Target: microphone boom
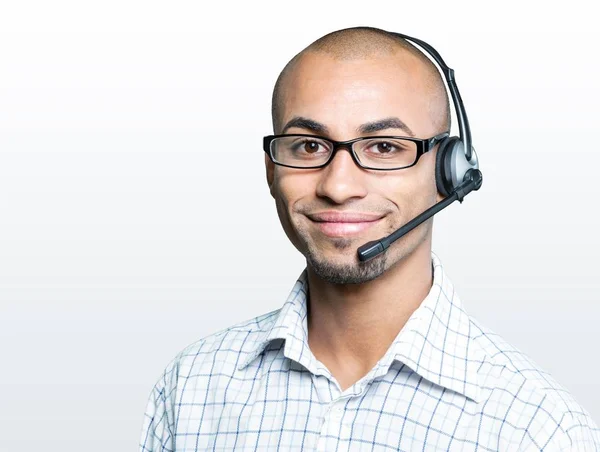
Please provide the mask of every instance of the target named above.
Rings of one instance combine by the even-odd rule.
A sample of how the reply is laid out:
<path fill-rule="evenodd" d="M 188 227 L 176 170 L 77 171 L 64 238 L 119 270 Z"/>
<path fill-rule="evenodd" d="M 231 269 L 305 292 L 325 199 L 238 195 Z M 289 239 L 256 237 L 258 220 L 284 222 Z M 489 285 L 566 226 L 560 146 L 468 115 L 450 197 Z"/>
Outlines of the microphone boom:
<path fill-rule="evenodd" d="M 357 252 L 359 260 L 363 262 L 372 259 L 383 252 L 394 242 L 406 234 L 426 220 L 446 207 L 456 200 L 462 203 L 464 197 L 472 191 L 480 189 L 482 182 L 482 173 L 477 169 L 469 169 L 465 174 L 464 182 L 453 191 L 451 195 L 429 208 L 388 236 L 378 240 L 369 242 L 359 247 Z"/>

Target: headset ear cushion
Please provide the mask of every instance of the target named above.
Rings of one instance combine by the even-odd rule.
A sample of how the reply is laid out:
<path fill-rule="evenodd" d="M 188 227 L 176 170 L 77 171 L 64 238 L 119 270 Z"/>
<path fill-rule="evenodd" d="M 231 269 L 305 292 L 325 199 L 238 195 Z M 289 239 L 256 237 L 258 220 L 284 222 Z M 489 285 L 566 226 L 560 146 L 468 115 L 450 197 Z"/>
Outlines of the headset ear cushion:
<path fill-rule="evenodd" d="M 461 141 L 458 137 L 449 137 L 440 142 L 437 150 L 435 172 L 437 190 L 445 197 L 449 197 L 454 188 L 452 183 L 451 164 L 452 149 Z"/>

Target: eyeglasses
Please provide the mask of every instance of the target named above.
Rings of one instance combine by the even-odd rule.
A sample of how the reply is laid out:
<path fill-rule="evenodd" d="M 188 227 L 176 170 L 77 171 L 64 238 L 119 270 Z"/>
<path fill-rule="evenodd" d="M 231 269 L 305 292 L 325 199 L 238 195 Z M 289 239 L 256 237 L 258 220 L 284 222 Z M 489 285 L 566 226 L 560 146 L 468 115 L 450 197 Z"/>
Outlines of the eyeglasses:
<path fill-rule="evenodd" d="M 309 169 L 325 167 L 332 160 L 336 152 L 342 148 L 349 149 L 355 163 L 362 168 L 376 170 L 397 170 L 414 166 L 423 154 L 433 149 L 440 141 L 449 136 L 449 132 L 444 132 L 428 139 L 393 136 L 383 136 L 363 137 L 345 141 L 336 141 L 318 136 L 306 134 L 276 135 L 271 135 L 263 137 L 263 148 L 273 162 L 278 165 L 287 167 Z"/>

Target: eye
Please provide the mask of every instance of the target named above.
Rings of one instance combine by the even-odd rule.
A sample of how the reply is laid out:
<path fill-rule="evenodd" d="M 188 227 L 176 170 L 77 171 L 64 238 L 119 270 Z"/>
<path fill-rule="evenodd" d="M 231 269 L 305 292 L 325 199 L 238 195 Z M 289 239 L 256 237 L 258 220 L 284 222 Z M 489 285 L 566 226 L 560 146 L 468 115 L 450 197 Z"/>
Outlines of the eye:
<path fill-rule="evenodd" d="M 356 149 L 359 154 L 365 158 L 393 160 L 392 159 L 410 159 L 416 152 L 416 147 L 414 143 L 400 138 L 395 138 L 381 137 L 383 138 L 366 139 L 358 145 Z"/>
<path fill-rule="evenodd" d="M 405 144 L 398 140 L 391 140 L 370 140 L 365 142 L 365 146 L 363 149 L 369 153 L 378 156 L 382 156 L 386 155 L 397 154 L 401 152 L 406 149 L 406 144 Z"/>
<path fill-rule="evenodd" d="M 384 153 L 389 153 L 398 150 L 396 146 L 395 146 L 390 142 L 384 141 L 382 141 L 375 144 L 374 147 L 377 152 Z"/>
<path fill-rule="evenodd" d="M 288 145 L 289 151 L 297 155 L 302 154 L 306 156 L 311 155 L 327 153 L 328 151 L 328 146 L 319 140 L 306 138 L 296 140 Z"/>
<path fill-rule="evenodd" d="M 308 153 L 314 153 L 318 151 L 320 146 L 318 142 L 306 140 L 303 144 L 303 150 Z"/>

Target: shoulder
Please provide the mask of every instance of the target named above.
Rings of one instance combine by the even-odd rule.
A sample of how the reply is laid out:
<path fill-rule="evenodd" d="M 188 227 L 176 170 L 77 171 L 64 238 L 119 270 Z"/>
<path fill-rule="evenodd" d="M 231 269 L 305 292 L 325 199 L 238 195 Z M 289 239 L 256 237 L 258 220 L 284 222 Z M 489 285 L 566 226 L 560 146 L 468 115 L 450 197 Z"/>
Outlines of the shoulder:
<path fill-rule="evenodd" d="M 174 450 L 174 436 L 180 416 L 192 416 L 190 411 L 203 404 L 217 403 L 219 386 L 226 384 L 234 377 L 236 364 L 245 354 L 246 347 L 253 349 L 264 336 L 264 331 L 269 328 L 277 317 L 279 309 L 239 323 L 204 337 L 185 347 L 171 359 L 152 388 L 147 405 L 141 439 L 142 450 Z M 199 392 L 204 392 L 204 398 L 196 397 Z"/>
<path fill-rule="evenodd" d="M 471 337 L 479 357 L 479 363 L 477 376 L 482 396 L 482 417 L 495 416 L 513 428 L 523 432 L 523 446 L 530 441 L 532 445 L 543 446 L 544 444 L 563 445 L 567 447 L 583 445 L 600 447 L 600 430 L 591 417 L 590 413 L 575 399 L 571 393 L 550 374 L 533 360 L 528 355 L 506 341 L 503 337 L 482 325 L 475 319 L 470 317 Z"/>
<path fill-rule="evenodd" d="M 206 375 L 227 373 L 231 375 L 237 365 L 249 351 L 254 349 L 262 339 L 265 333 L 274 323 L 281 308 L 243 321 L 205 336 L 186 346 L 177 353 L 166 366 L 157 384 L 166 387 L 172 387 L 182 378 L 186 378 L 191 375 Z"/>

